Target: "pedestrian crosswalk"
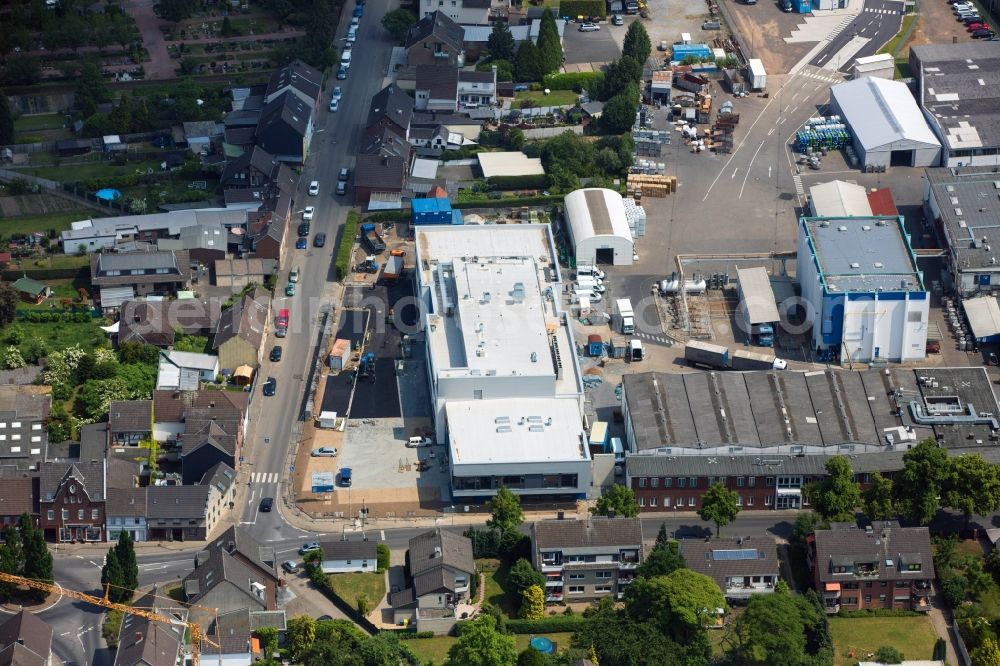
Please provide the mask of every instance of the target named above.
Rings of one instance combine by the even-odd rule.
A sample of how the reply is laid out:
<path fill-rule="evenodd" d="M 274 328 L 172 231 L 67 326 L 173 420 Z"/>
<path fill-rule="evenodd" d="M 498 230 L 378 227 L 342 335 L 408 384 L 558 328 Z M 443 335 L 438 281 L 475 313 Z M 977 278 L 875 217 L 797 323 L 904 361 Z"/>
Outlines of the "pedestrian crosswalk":
<path fill-rule="evenodd" d="M 848 15 L 841 21 L 833 31 L 826 36 L 825 41 L 831 41 L 845 29 L 849 25 L 856 19 L 856 15 Z"/>
<path fill-rule="evenodd" d="M 868 8 L 867 7 L 863 10 L 870 13 L 889 14 L 898 14 L 902 13 L 898 10 L 886 9 Z"/>
<path fill-rule="evenodd" d="M 667 346 L 671 346 L 674 344 L 673 340 L 665 336 L 658 336 L 640 332 L 637 332 L 636 335 L 646 340 Z"/>
<path fill-rule="evenodd" d="M 803 69 L 798 73 L 801 75 L 814 80 L 830 83 L 839 83 L 844 81 L 842 77 L 835 76 L 825 70 L 821 73 L 811 70 Z"/>
<path fill-rule="evenodd" d="M 796 193 L 800 197 L 804 195 L 804 189 L 801 177 L 798 173 L 793 176 L 793 181 Z"/>
<path fill-rule="evenodd" d="M 251 476 L 252 483 L 261 484 L 272 484 L 278 482 L 278 472 L 272 472 L 270 473 L 253 473 Z"/>

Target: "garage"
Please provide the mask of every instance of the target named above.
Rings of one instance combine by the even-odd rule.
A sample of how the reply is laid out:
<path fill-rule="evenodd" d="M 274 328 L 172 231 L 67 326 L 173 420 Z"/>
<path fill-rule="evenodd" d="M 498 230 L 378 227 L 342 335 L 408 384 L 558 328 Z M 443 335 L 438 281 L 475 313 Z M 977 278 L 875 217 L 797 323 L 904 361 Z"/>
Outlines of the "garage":
<path fill-rule="evenodd" d="M 929 126 L 905 83 L 879 78 L 865 77 L 831 87 L 831 112 L 840 116 L 851 132 L 854 149 L 862 166 L 866 168 L 907 167 L 929 167 L 938 165 L 941 157 L 941 145 Z"/>
<path fill-rule="evenodd" d="M 622 197 L 617 192 L 602 188 L 587 188 L 574 191 L 565 197 L 565 221 L 577 264 L 632 265 L 634 250 L 633 238 L 629 227 Z"/>

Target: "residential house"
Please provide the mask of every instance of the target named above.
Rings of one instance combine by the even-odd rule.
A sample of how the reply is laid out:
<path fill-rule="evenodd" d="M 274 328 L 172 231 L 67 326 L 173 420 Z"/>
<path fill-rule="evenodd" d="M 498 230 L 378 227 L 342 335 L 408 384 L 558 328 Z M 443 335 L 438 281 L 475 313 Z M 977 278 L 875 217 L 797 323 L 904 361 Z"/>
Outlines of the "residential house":
<path fill-rule="evenodd" d="M 831 529 L 817 531 L 809 537 L 809 563 L 813 573 L 816 589 L 823 599 L 827 613 L 882 608 L 921 611 L 930 611 L 930 601 L 935 574 L 929 530 L 925 527 L 900 527 L 896 521 L 876 521 L 862 529 L 852 525 L 834 524 Z"/>
<path fill-rule="evenodd" d="M 219 614 L 211 620 L 208 626 L 207 637 L 214 645 L 206 643 L 203 653 L 205 661 L 213 663 L 217 662 L 230 666 L 249 666 L 255 661 L 262 658 L 260 641 L 253 635 L 256 630 L 265 627 L 272 627 L 278 630 L 280 636 L 286 629 L 285 611 L 270 611 L 252 610 L 246 607 Z"/>
<path fill-rule="evenodd" d="M 200 485 L 207 486 L 212 489 L 209 495 L 205 528 L 206 534 L 211 535 L 220 522 L 235 505 L 236 479 L 236 473 L 234 469 L 221 462 L 208 470 L 200 481 Z"/>
<path fill-rule="evenodd" d="M 147 487 L 109 487 L 106 505 L 107 534 L 109 542 L 116 542 L 119 538 L 121 532 L 128 532 L 134 542 L 142 542 L 147 540 L 148 531 L 146 518 L 147 502 Z"/>
<path fill-rule="evenodd" d="M 111 446 L 137 446 L 141 441 L 151 439 L 153 427 L 153 405 L 152 400 L 130 400 L 128 401 L 111 401 L 109 405 L 109 428 Z"/>
<path fill-rule="evenodd" d="M 194 484 L 199 482 L 209 470 L 221 462 L 234 469 L 239 469 L 244 435 L 246 408 L 246 402 L 239 406 L 229 399 L 221 397 L 203 407 L 190 407 L 184 410 L 184 428 L 181 452 L 183 484 Z M 234 395 L 247 396 L 246 392 Z"/>
<path fill-rule="evenodd" d="M 286 245 L 285 240 L 290 217 L 292 198 L 286 195 L 281 196 L 268 202 L 273 209 L 263 211 L 253 226 L 249 237 L 252 251 L 255 257 L 259 259 L 275 261 L 278 268 L 282 267 Z"/>
<path fill-rule="evenodd" d="M 408 167 L 408 160 L 402 157 L 396 157 L 362 154 L 357 156 L 355 164 L 354 179 L 355 200 L 358 205 L 370 205 L 375 199 L 384 200 L 390 200 L 395 203 L 390 207 L 399 208 L 403 190 L 405 186 Z"/>
<path fill-rule="evenodd" d="M 153 394 L 155 420 L 153 437 L 155 441 L 171 445 L 183 440 L 186 416 L 189 411 L 194 409 L 213 408 L 220 404 L 239 411 L 246 418 L 249 395 L 244 392 L 218 391 L 214 390 L 191 391 L 155 390 Z"/>
<path fill-rule="evenodd" d="M 613 599 L 622 599 L 625 587 L 634 580 L 636 568 L 644 558 L 641 523 L 638 518 L 614 518 L 594 517 L 584 520 L 547 520 L 534 523 L 531 530 L 533 564 L 546 578 L 546 600 L 551 601 L 586 601 L 609 597 Z"/>
<path fill-rule="evenodd" d="M 84 541 L 88 542 L 105 541 L 106 463 L 105 459 L 90 459 L 71 463 L 46 461 L 40 464 L 39 475 L 39 525 L 48 541 L 63 542 Z"/>
<path fill-rule="evenodd" d="M 136 295 L 144 296 L 152 294 L 170 296 L 175 296 L 177 291 L 188 289 L 190 282 L 190 259 L 188 251 L 158 251 L 119 253 L 109 252 L 95 253 L 91 255 L 91 283 L 100 290 L 110 287 L 132 286 Z M 94 298 L 99 300 L 99 295 Z"/>
<path fill-rule="evenodd" d="M 42 303 L 51 296 L 51 288 L 42 282 L 23 276 L 11 284 L 13 288 L 18 294 L 19 298 L 23 301 L 36 304 Z"/>
<path fill-rule="evenodd" d="M 21 610 L 15 614 L 8 615 L 0 625 L 0 666 L 48 666 L 53 663 L 52 647 L 53 631 L 51 626 L 30 611 Z"/>
<path fill-rule="evenodd" d="M 456 619 L 455 606 L 468 600 L 471 581 L 476 572 L 471 543 L 469 538 L 437 528 L 412 538 L 409 542 L 409 560 L 413 586 L 391 595 L 390 602 L 393 608 L 394 623 L 399 624 L 406 620 L 416 625 L 417 631 L 433 631 L 438 634 L 447 634 L 455 624 Z"/>
<path fill-rule="evenodd" d="M 252 149 L 227 162 L 220 180 L 220 184 L 224 189 L 264 188 L 273 182 L 282 163 L 271 154 L 262 148 L 255 146 Z"/>
<path fill-rule="evenodd" d="M 442 127 L 450 134 L 457 134 L 461 136 L 461 143 L 474 143 L 478 141 L 484 121 L 480 118 L 473 118 L 465 114 L 434 112 L 415 112 L 410 119 L 410 125 L 411 135 L 414 129 L 423 128 L 437 130 Z M 456 142 L 451 137 L 449 141 Z"/>
<path fill-rule="evenodd" d="M 224 124 L 213 121 L 195 121 L 182 123 L 183 132 L 185 140 L 190 151 L 195 155 L 206 155 L 211 151 L 213 139 L 222 137 L 224 133 Z"/>
<path fill-rule="evenodd" d="M 156 389 L 163 390 L 195 390 L 199 388 L 200 382 L 214 382 L 220 374 L 220 369 L 218 357 L 214 355 L 190 352 L 168 351 L 161 351 L 160 356 Z"/>
<path fill-rule="evenodd" d="M 497 105 L 497 69 L 494 65 L 492 70 L 488 72 L 460 70 L 458 80 L 457 90 L 459 107 L 470 108 Z"/>
<path fill-rule="evenodd" d="M 33 524 L 38 525 L 38 477 L 24 476 L 0 478 L 0 519 L 4 528 L 17 523 L 22 515 L 26 513 L 32 517 Z"/>
<path fill-rule="evenodd" d="M 207 538 L 209 529 L 207 522 L 208 508 L 213 490 L 210 486 L 194 485 L 176 485 L 172 486 L 150 486 L 146 488 L 146 519 L 148 540 L 174 541 L 203 540 Z"/>
<path fill-rule="evenodd" d="M 408 32 L 405 42 L 405 48 L 409 65 L 431 64 L 442 64 L 460 68 L 465 65 L 464 38 L 463 28 L 451 18 L 439 10 L 419 20 Z"/>
<path fill-rule="evenodd" d="M 748 600 L 752 595 L 772 593 L 780 577 L 780 565 L 774 540 L 770 538 L 707 539 L 680 539 L 680 551 L 690 569 L 710 577 L 718 584 L 727 600 L 733 601 Z"/>
<path fill-rule="evenodd" d="M 409 162 L 412 151 L 411 145 L 403 135 L 397 132 L 397 128 L 393 126 L 380 127 L 372 134 L 364 135 L 359 154 L 377 155 L 381 157 L 399 157 Z"/>
<path fill-rule="evenodd" d="M 388 128 L 405 139 L 407 138 L 415 104 L 414 99 L 394 83 L 387 86 L 377 93 L 371 100 L 366 124 L 366 133 L 370 136 L 380 135 L 382 129 Z"/>
<path fill-rule="evenodd" d="M 160 239 L 177 237 L 183 227 L 201 224 L 215 225 L 220 224 L 228 230 L 247 227 L 246 211 L 215 209 L 187 209 L 161 213 L 94 218 L 73 222 L 72 227 L 60 233 L 60 243 L 65 254 L 75 254 L 82 250 L 89 252 L 113 248 L 120 243 L 134 242 L 154 243 Z"/>
<path fill-rule="evenodd" d="M 222 312 L 213 340 L 213 348 L 219 356 L 220 365 L 224 373 L 233 371 L 240 366 L 255 368 L 259 365 L 263 350 L 267 327 L 270 316 L 270 293 L 263 289 L 255 288 L 246 294 L 230 308 Z"/>
<path fill-rule="evenodd" d="M 337 540 L 321 542 L 322 556 L 321 567 L 324 574 L 356 572 L 375 572 L 377 568 L 377 545 L 375 541 L 364 540 L 360 541 Z"/>
<path fill-rule="evenodd" d="M 290 164 L 299 165 L 305 163 L 314 128 L 313 106 L 291 91 L 286 91 L 269 101 L 264 107 L 255 133 L 256 144 L 280 161 Z"/>
<path fill-rule="evenodd" d="M 422 111 L 440 111 L 455 112 L 457 108 L 459 69 L 445 65 L 416 65 L 415 70 L 415 109 Z"/>
<path fill-rule="evenodd" d="M 245 258 L 241 259 L 224 259 L 216 261 L 214 266 L 215 284 L 220 287 L 228 287 L 238 291 L 251 284 L 264 285 L 268 278 L 277 270 L 278 260 L 264 258 Z"/>
<path fill-rule="evenodd" d="M 463 25 L 463 48 L 466 62 L 472 63 L 478 61 L 488 49 L 488 40 L 493 26 L 487 25 Z M 530 7 L 528 19 L 531 23 L 515 25 L 510 23 L 509 28 L 514 41 L 516 51 L 520 44 L 529 40 L 537 44 L 541 23 L 540 18 L 531 18 L 531 10 L 541 8 Z M 567 23 L 561 20 L 556 20 L 556 27 L 561 41 L 562 41 Z"/>
<path fill-rule="evenodd" d="M 269 103 L 286 92 L 290 92 L 304 102 L 310 105 L 315 109 L 322 92 L 323 74 L 299 59 L 295 60 L 273 72 L 269 80 L 264 97 L 264 104 Z"/>
<path fill-rule="evenodd" d="M 217 260 L 225 257 L 230 248 L 232 238 L 229 231 L 220 224 L 214 223 L 198 224 L 185 227 L 180 230 L 177 238 L 170 238 L 158 239 L 155 244 L 158 250 L 188 250 L 192 268 L 192 282 L 197 284 L 202 272 L 201 267 L 209 266 Z M 197 266 L 200 270 L 194 271 Z"/>
<path fill-rule="evenodd" d="M 216 329 L 221 309 L 218 299 L 205 300 L 201 299 L 183 299 L 166 301 L 143 301 L 129 300 L 122 303 L 119 312 L 118 330 L 113 335 L 117 345 L 128 342 L 136 342 L 161 347 L 170 347 L 174 345 L 176 330 L 188 335 L 203 336 L 209 335 Z"/>
<path fill-rule="evenodd" d="M 51 388 L 39 385 L 0 384 L 0 467 L 10 467 L 11 471 L 37 469 L 36 465 L 45 456 L 48 444 L 47 421 L 51 407 Z"/>
<path fill-rule="evenodd" d="M 171 622 L 155 621 L 140 615 L 129 613 L 123 614 L 113 666 L 174 666 L 186 664 L 185 651 L 185 624 L 188 618 L 188 611 L 181 607 L 175 607 L 165 602 L 165 595 L 158 594 L 158 588 L 154 588 L 135 602 L 133 607 L 145 609 L 165 618 L 170 618 Z"/>
<path fill-rule="evenodd" d="M 420 5 L 421 16 L 427 17 L 438 11 L 444 13 L 458 24 L 483 25 L 488 25 L 490 16 L 491 0 L 450 0 L 450 6 L 446 7 L 438 0 L 421 0 Z"/>

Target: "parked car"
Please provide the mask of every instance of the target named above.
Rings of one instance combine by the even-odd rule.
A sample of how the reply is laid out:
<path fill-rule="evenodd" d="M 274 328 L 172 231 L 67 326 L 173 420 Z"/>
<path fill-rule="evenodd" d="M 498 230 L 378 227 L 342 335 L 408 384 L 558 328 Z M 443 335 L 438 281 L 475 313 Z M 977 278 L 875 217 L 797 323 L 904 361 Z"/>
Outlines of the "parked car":
<path fill-rule="evenodd" d="M 271 350 L 269 358 L 271 362 L 279 362 L 282 357 L 282 348 L 280 345 L 276 345 Z"/>
<path fill-rule="evenodd" d="M 285 572 L 290 574 L 294 574 L 298 572 L 298 564 L 293 560 L 287 560 L 282 563 L 281 567 Z"/>
<path fill-rule="evenodd" d="M 987 29 L 981 29 L 983 30 L 978 30 L 972 33 L 972 37 L 978 39 L 992 39 L 995 35 L 994 31 Z"/>
<path fill-rule="evenodd" d="M 319 248 L 324 247 L 326 238 L 326 234 L 320 231 L 314 238 L 314 247 Z"/>
<path fill-rule="evenodd" d="M 319 182 L 315 180 L 310 182 L 308 190 L 308 194 L 311 196 L 315 196 L 319 194 L 319 186 L 320 188 Z"/>
<path fill-rule="evenodd" d="M 319 550 L 321 547 L 318 542 L 306 542 L 298 549 L 299 555 L 304 555 L 311 551 Z"/>
<path fill-rule="evenodd" d="M 346 182 L 349 180 L 350 172 L 349 168 L 344 167 L 340 169 L 338 176 L 338 182 Z"/>
<path fill-rule="evenodd" d="M 409 438 L 407 442 L 406 446 L 410 448 L 416 448 L 432 446 L 434 442 L 431 438 L 425 437 L 415 436 Z"/>
<path fill-rule="evenodd" d="M 347 185 L 346 181 L 338 181 L 335 192 L 338 195 L 346 195 L 346 189 Z"/>
<path fill-rule="evenodd" d="M 345 80 L 347 77 L 347 70 L 342 64 L 338 70 L 336 76 L 337 80 Z"/>
<path fill-rule="evenodd" d="M 286 285 L 285 292 L 287 297 L 295 296 L 296 292 L 296 287 L 295 283 L 289 283 Z"/>
<path fill-rule="evenodd" d="M 263 396 L 273 397 L 276 392 L 277 380 L 273 377 L 269 377 L 266 381 L 263 386 Z"/>
<path fill-rule="evenodd" d="M 592 32 L 599 31 L 601 27 L 596 24 L 592 23 L 584 23 L 579 26 L 578 31 L 583 32 Z"/>
<path fill-rule="evenodd" d="M 340 100 L 342 97 L 342 90 L 341 86 L 335 86 L 332 93 L 332 100 Z"/>
<path fill-rule="evenodd" d="M 342 486 L 346 487 L 350 487 L 352 484 L 352 468 L 341 468 L 340 475 L 340 482 Z"/>
<path fill-rule="evenodd" d="M 297 238 L 296 245 L 295 244 L 296 249 L 307 249 L 308 244 L 307 243 L 307 239 L 304 237 Z"/>
<path fill-rule="evenodd" d="M 274 501 L 272 497 L 265 497 L 261 499 L 259 506 L 259 510 L 262 512 L 269 512 L 272 510 Z"/>
<path fill-rule="evenodd" d="M 333 447 L 321 447 L 313 450 L 311 454 L 312 457 L 336 457 L 338 454 L 338 450 Z"/>
<path fill-rule="evenodd" d="M 304 208 L 302 215 L 302 219 L 305 221 L 311 221 L 314 216 L 315 208 L 312 206 L 308 206 Z"/>
<path fill-rule="evenodd" d="M 618 26 L 623 26 L 624 22 L 623 18 L 618 14 L 614 14 L 612 18 L 612 21 L 613 25 Z"/>

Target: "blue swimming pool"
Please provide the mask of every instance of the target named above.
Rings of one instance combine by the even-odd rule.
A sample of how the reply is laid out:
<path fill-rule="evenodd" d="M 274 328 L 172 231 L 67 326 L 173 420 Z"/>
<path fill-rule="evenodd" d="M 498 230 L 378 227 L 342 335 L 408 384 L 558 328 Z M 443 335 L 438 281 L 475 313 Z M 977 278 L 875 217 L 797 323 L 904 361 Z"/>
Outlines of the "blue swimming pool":
<path fill-rule="evenodd" d="M 119 189 L 109 188 L 104 188 L 95 192 L 95 196 L 99 199 L 105 201 L 112 201 L 121 198 L 122 194 Z"/>
<path fill-rule="evenodd" d="M 540 636 L 539 637 L 535 637 L 530 640 L 530 646 L 537 651 L 541 653 L 546 654 L 554 652 L 554 644 L 549 638 Z"/>

